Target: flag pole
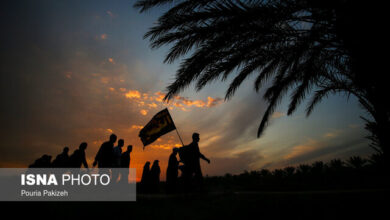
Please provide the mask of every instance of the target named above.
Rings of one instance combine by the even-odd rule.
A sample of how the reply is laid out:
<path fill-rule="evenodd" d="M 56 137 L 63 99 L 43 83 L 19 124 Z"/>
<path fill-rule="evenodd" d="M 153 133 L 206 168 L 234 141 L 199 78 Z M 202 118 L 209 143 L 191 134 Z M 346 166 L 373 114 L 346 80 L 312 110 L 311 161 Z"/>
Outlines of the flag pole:
<path fill-rule="evenodd" d="M 178 136 L 181 142 L 183 147 L 184 147 L 184 144 L 180 135 L 177 128 L 176 127 L 175 125 L 175 129 Z M 172 121 L 173 123 L 173 119 L 171 119 Z M 171 117 L 171 116 L 170 115 L 170 117 Z"/>
<path fill-rule="evenodd" d="M 180 140 L 182 144 L 183 147 L 184 145 L 184 144 L 180 135 L 177 128 L 175 129 Z"/>

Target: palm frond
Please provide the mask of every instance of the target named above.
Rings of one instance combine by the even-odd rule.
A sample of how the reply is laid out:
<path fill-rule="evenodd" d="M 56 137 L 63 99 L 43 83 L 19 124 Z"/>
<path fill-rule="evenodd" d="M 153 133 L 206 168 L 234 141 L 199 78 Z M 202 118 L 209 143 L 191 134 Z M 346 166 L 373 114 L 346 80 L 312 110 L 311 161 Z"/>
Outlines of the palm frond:
<path fill-rule="evenodd" d="M 169 45 L 170 48 L 163 62 L 172 63 L 185 56 L 181 61 L 173 81 L 167 88 L 167 94 L 164 98 L 167 102 L 194 82 L 197 91 L 217 79 L 223 81 L 233 75 L 233 79 L 226 92 L 225 99 L 230 99 L 244 81 L 248 79 L 251 74 L 257 74 L 253 85 L 256 92 L 267 86 L 263 97 L 269 104 L 262 118 L 257 135 L 261 136 L 271 116 L 284 96 L 291 91 L 291 95 L 287 113 L 292 114 L 312 92 L 313 94 L 306 108 L 306 116 L 310 115 L 317 104 L 324 98 L 330 94 L 341 92 L 358 97 L 359 103 L 372 115 L 377 113 L 375 107 L 384 105 L 374 98 L 370 85 L 371 81 L 370 77 L 360 77 L 352 67 L 353 63 L 350 57 L 351 51 L 346 47 L 340 32 L 338 10 L 346 1 L 334 1 L 264 0 L 139 0 L 133 6 L 143 12 L 155 7 L 169 4 L 170 6 L 144 36 L 150 40 L 153 49 Z"/>
<path fill-rule="evenodd" d="M 141 13 L 146 11 L 152 8 L 153 7 L 165 4 L 176 1 L 174 0 L 139 0 L 141 1 L 137 1 L 132 7 L 139 8 Z"/>

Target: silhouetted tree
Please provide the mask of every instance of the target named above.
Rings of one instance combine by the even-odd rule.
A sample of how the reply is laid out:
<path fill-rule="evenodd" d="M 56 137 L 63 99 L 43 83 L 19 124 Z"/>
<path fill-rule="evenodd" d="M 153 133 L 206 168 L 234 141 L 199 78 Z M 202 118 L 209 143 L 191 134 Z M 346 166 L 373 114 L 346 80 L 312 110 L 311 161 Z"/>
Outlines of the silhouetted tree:
<path fill-rule="evenodd" d="M 372 155 L 371 155 L 368 161 L 371 167 L 376 168 L 374 169 L 381 170 L 384 166 L 384 158 L 382 154 L 381 153 L 377 153 Z"/>
<path fill-rule="evenodd" d="M 323 162 L 321 161 L 317 161 L 313 163 L 311 169 L 311 173 L 315 174 L 313 175 L 318 175 L 323 173 L 325 166 Z"/>
<path fill-rule="evenodd" d="M 223 176 L 215 177 L 208 177 L 204 180 L 208 186 L 213 185 L 216 190 L 233 190 L 237 191 L 244 190 L 259 190 L 263 191 L 276 190 L 306 190 L 329 189 L 349 189 L 378 188 L 389 187 L 388 177 L 382 168 L 384 166 L 377 166 L 375 161 L 369 161 L 373 164 L 368 164 L 365 159 L 358 156 L 354 156 L 344 161 L 337 159 L 331 160 L 326 164 L 321 161 L 316 161 L 311 165 L 301 164 L 296 167 L 290 166 L 280 169 L 269 170 L 265 169 L 257 171 L 246 171 L 238 175 L 231 174 L 227 174 Z M 371 158 L 375 159 L 376 155 Z"/>
<path fill-rule="evenodd" d="M 293 176 L 295 171 L 295 167 L 289 166 L 285 168 L 284 167 L 284 171 L 287 177 Z"/>
<path fill-rule="evenodd" d="M 297 173 L 301 174 L 302 175 L 307 175 L 309 172 L 311 168 L 310 165 L 302 164 L 300 165 L 299 165 L 297 169 Z"/>
<path fill-rule="evenodd" d="M 267 177 L 271 175 L 272 173 L 267 169 L 264 169 L 260 170 L 260 175 L 263 177 Z"/>
<path fill-rule="evenodd" d="M 354 156 L 350 157 L 347 161 L 347 164 L 351 167 L 356 169 L 360 169 L 363 168 L 367 161 L 359 156 Z"/>
<path fill-rule="evenodd" d="M 275 169 L 272 173 L 275 178 L 279 180 L 283 179 L 285 175 L 285 173 L 283 169 Z"/>
<path fill-rule="evenodd" d="M 325 97 L 334 93 L 344 93 L 356 96 L 362 107 L 371 115 L 367 120 L 375 137 L 387 161 L 390 139 L 388 133 L 390 129 L 390 111 L 389 102 L 385 101 L 388 90 L 386 76 L 383 72 L 386 62 L 385 57 L 378 52 L 385 42 L 385 37 L 380 32 L 383 28 L 373 28 L 373 25 L 385 21 L 376 9 L 384 6 L 363 1 L 345 0 L 320 0 L 316 1 L 304 0 L 225 0 L 184 0 L 180 1 L 166 0 L 140 0 L 134 6 L 143 12 L 157 6 L 168 4 L 172 7 L 163 14 L 145 36 L 150 39 L 152 48 L 173 44 L 164 61 L 170 63 L 189 53 L 183 61 L 177 71 L 175 80 L 169 87 L 165 99 L 172 99 L 178 93 L 195 81 L 197 90 L 201 89 L 208 83 L 218 79 L 225 80 L 232 73 L 236 74 L 226 93 L 226 99 L 230 98 L 245 79 L 252 74 L 256 74 L 254 85 L 256 91 L 267 86 L 264 96 L 269 105 L 264 114 L 258 130 L 259 138 L 280 100 L 290 91 L 291 97 L 287 115 L 291 115 L 309 94 L 314 92 L 305 111 L 310 115 L 316 105 Z M 265 84 L 270 81 L 271 85 Z"/>
<path fill-rule="evenodd" d="M 344 166 L 344 162 L 342 160 L 338 159 L 334 159 L 330 161 L 329 164 L 329 168 L 333 170 L 341 170 Z"/>

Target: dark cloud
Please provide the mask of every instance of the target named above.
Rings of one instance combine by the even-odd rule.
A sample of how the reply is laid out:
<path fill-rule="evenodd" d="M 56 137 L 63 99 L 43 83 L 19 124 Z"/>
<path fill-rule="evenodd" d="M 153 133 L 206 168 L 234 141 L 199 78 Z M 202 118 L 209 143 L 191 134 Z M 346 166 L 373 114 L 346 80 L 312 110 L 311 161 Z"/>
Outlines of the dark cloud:
<path fill-rule="evenodd" d="M 195 126 L 204 133 L 203 135 L 209 138 L 218 137 L 218 140 L 212 142 L 212 144 L 207 146 L 206 150 L 213 153 L 227 151 L 235 149 L 240 145 L 257 139 L 256 133 L 257 131 L 258 123 L 261 119 L 261 115 L 264 111 L 266 106 L 264 102 L 262 102 L 259 94 L 252 93 L 247 95 L 223 104 L 223 108 L 213 114 L 206 114 L 206 117 L 202 117 Z"/>
<path fill-rule="evenodd" d="M 296 165 L 296 164 L 312 162 L 318 160 L 329 160 L 337 158 L 344 159 L 348 158 L 352 155 L 359 155 L 362 151 L 368 154 L 373 153 L 368 146 L 368 141 L 361 138 L 353 138 L 355 139 L 340 140 L 336 142 L 317 142 L 312 145 L 314 147 L 313 149 L 288 159 L 282 162 L 279 162 L 277 166 Z"/>
<path fill-rule="evenodd" d="M 1 8 L 3 33 L 0 37 L 2 49 L 0 53 L 1 63 L 1 76 L 0 97 L 2 101 L 0 120 L 2 124 L 1 129 L 0 158 L 2 162 L 20 162 L 27 163 L 43 153 L 56 154 L 66 145 L 76 148 L 80 142 L 85 141 L 92 142 L 106 137 L 105 128 L 123 129 L 130 127 L 132 123 L 141 123 L 138 113 L 124 97 L 108 94 L 108 87 L 137 86 L 130 80 L 133 74 L 147 73 L 140 67 L 135 68 L 107 62 L 112 53 L 107 52 L 105 46 L 95 41 L 93 32 L 87 32 L 86 23 L 97 27 L 89 13 L 85 13 L 84 9 L 81 4 L 74 8 L 64 2 L 33 2 L 28 1 L 24 3 L 11 1 L 4 4 Z M 80 22 L 79 17 L 85 18 Z M 157 82 L 157 78 L 150 81 Z"/>
<path fill-rule="evenodd" d="M 208 165 L 207 163 L 203 163 L 204 171 L 209 175 L 222 175 L 226 173 L 234 174 L 238 174 L 244 172 L 245 170 L 250 171 L 248 170 L 253 170 L 252 164 L 257 162 L 263 159 L 263 157 L 258 151 L 254 150 L 249 150 L 237 154 L 230 157 L 211 157 L 211 163 Z"/>

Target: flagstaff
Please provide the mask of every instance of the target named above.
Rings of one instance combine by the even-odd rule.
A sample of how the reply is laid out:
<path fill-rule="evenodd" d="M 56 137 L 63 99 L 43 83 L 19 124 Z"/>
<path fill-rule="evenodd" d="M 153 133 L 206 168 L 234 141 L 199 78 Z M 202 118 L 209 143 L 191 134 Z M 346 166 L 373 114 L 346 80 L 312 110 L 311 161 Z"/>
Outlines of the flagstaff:
<path fill-rule="evenodd" d="M 175 129 L 178 136 L 182 144 L 183 147 L 184 145 L 184 144 L 180 135 L 177 128 Z"/>

